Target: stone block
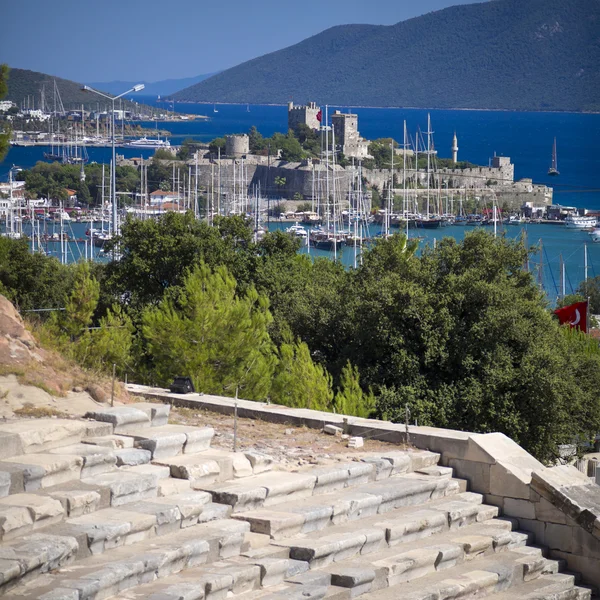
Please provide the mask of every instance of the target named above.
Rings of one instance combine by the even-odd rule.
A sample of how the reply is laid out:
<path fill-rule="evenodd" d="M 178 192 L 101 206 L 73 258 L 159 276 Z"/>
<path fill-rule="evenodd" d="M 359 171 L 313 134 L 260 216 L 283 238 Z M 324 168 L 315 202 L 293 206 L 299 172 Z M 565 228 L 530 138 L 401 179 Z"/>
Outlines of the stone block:
<path fill-rule="evenodd" d="M 233 476 L 235 478 L 244 478 L 253 475 L 253 471 L 251 463 L 244 453 L 240 452 L 233 452 L 211 448 L 210 450 L 202 453 L 201 456 L 214 459 L 226 469 L 223 472 L 223 480 L 229 479 Z M 230 477 L 228 470 L 231 463 L 231 475 Z"/>
<path fill-rule="evenodd" d="M 23 493 L 14 495 L 0 500 L 0 516 L 6 508 L 24 508 L 29 512 L 34 530 L 62 521 L 65 512 L 61 502 L 51 497 L 34 494 Z M 28 526 L 23 533 L 30 529 Z"/>
<path fill-rule="evenodd" d="M 536 515 L 535 504 L 527 500 L 517 499 L 506 497 L 504 502 L 504 506 L 503 510 L 504 514 L 510 517 L 529 519 L 535 519 Z"/>
<path fill-rule="evenodd" d="M 135 466 L 147 464 L 152 460 L 152 453 L 148 450 L 137 448 L 132 449 L 126 449 L 115 451 L 114 453 L 117 462 L 117 466 Z"/>
<path fill-rule="evenodd" d="M 600 561 L 600 540 L 598 539 L 581 527 L 572 527 L 573 541 L 573 553 L 579 555 L 594 558 Z"/>
<path fill-rule="evenodd" d="M 168 404 L 139 402 L 132 405 L 136 409 L 145 412 L 149 418 L 152 427 L 158 427 L 167 425 L 171 406 Z"/>
<path fill-rule="evenodd" d="M 110 495 L 105 488 L 93 489 L 80 482 L 77 482 L 81 489 L 72 489 L 48 491 L 48 495 L 56 500 L 60 501 L 65 511 L 66 516 L 71 517 L 75 517 L 95 512 L 110 505 Z"/>
<path fill-rule="evenodd" d="M 202 507 L 202 511 L 199 516 L 198 521 L 200 523 L 206 523 L 212 521 L 223 519 L 227 519 L 231 517 L 232 510 L 231 506 L 217 503 L 209 502 Z"/>
<path fill-rule="evenodd" d="M 155 463 L 170 467 L 170 475 L 175 478 L 189 480 L 195 489 L 202 489 L 202 486 L 208 485 L 221 480 L 221 470 L 219 462 L 213 458 L 209 458 L 192 455 L 184 455 L 165 459 L 158 459 Z"/>
<path fill-rule="evenodd" d="M 347 464 L 341 464 L 311 469 L 310 473 L 316 477 L 316 481 L 313 492 L 315 494 L 322 494 L 329 493 L 343 489 L 347 486 L 349 477 L 349 469 Z"/>
<path fill-rule="evenodd" d="M 433 466 L 438 464 L 440 458 L 440 454 L 436 452 L 432 452 L 421 450 L 416 452 L 412 451 L 408 452 L 411 460 L 411 464 L 410 471 L 417 471 L 420 469 Z"/>
<path fill-rule="evenodd" d="M 266 454 L 251 450 L 244 453 L 247 459 L 249 460 L 253 470 L 253 474 L 257 475 L 258 474 L 269 471 L 271 470 L 274 463 L 274 459 L 270 456 Z"/>
<path fill-rule="evenodd" d="M 551 554 L 555 558 L 565 560 L 570 571 L 581 574 L 583 580 L 597 587 L 600 587 L 600 560 L 592 557 L 578 555 L 559 550 L 553 550 Z"/>
<path fill-rule="evenodd" d="M 191 485 L 189 480 L 186 480 L 171 478 L 169 473 L 169 477 L 159 480 L 157 493 L 159 497 L 165 497 L 182 494 L 192 491 Z"/>
<path fill-rule="evenodd" d="M 392 466 L 391 475 L 395 475 L 409 472 L 412 468 L 411 463 L 411 454 L 404 452 L 391 452 L 382 455 L 382 458 L 390 462 Z"/>
<path fill-rule="evenodd" d="M 544 537 L 544 544 L 551 550 L 560 550 L 560 551 L 572 553 L 574 548 L 574 542 L 573 535 L 575 528 L 564 525 L 551 523 L 547 523 L 545 528 Z"/>
<path fill-rule="evenodd" d="M 375 493 L 349 492 L 334 499 L 332 505 L 333 512 L 331 518 L 332 524 L 336 525 L 351 521 L 376 515 L 382 502 L 382 496 Z"/>
<path fill-rule="evenodd" d="M 24 453 L 20 437 L 17 433 L 5 432 L 0 430 L 0 460 L 20 455 Z"/>
<path fill-rule="evenodd" d="M 374 466 L 375 474 L 375 480 L 377 481 L 389 478 L 392 472 L 392 463 L 384 458 L 376 457 L 362 457 L 361 461 Z"/>
<path fill-rule="evenodd" d="M 0 462 L 0 469 L 4 468 L 3 463 L 22 472 L 24 491 L 29 492 L 74 480 L 79 479 L 83 463 L 83 459 L 79 456 L 43 454 L 30 454 L 11 458 L 10 462 L 4 461 Z"/>
<path fill-rule="evenodd" d="M 323 429 L 323 433 L 331 435 L 336 436 L 341 436 L 343 432 L 343 428 L 330 424 L 326 424 Z"/>
<path fill-rule="evenodd" d="M 109 435 L 96 437 L 92 437 L 82 440 L 83 444 L 93 445 L 116 450 L 128 448 L 133 448 L 134 442 L 134 438 L 124 435 L 119 435 L 115 434 L 113 435 Z"/>
<path fill-rule="evenodd" d="M 151 426 L 150 418 L 146 412 L 130 406 L 122 406 L 102 409 L 86 413 L 85 417 L 93 419 L 98 421 L 112 423 L 115 434 L 126 433 Z"/>
<path fill-rule="evenodd" d="M 0 471 L 0 498 L 2 498 L 9 495 L 11 486 L 11 477 L 10 473 L 4 471 Z"/>
<path fill-rule="evenodd" d="M 182 515 L 176 503 L 168 504 L 164 502 L 157 502 L 153 500 L 129 503 L 126 507 L 128 511 L 154 516 L 156 521 L 155 528 L 156 534 L 160 536 L 177 531 L 181 528 Z"/>
<path fill-rule="evenodd" d="M 50 450 L 50 454 L 72 455 L 82 457 L 83 463 L 80 478 L 88 478 L 111 470 L 116 463 L 116 458 L 110 448 L 82 443 Z"/>
<path fill-rule="evenodd" d="M 359 462 L 353 462 L 337 466 L 347 466 L 348 470 L 348 479 L 346 487 L 355 487 L 374 480 L 375 478 L 375 469 L 372 464 Z"/>
<path fill-rule="evenodd" d="M 287 512 L 272 510 L 261 509 L 248 512 L 236 513 L 235 519 L 247 521 L 250 525 L 252 532 L 269 535 L 274 539 L 281 539 L 290 537 L 301 532 L 305 521 L 305 516 L 300 513 Z"/>
<path fill-rule="evenodd" d="M 98 421 L 90 420 L 85 423 L 85 435 L 82 439 L 82 444 L 86 438 L 97 437 L 109 436 L 113 434 L 113 427 L 111 423 L 106 423 Z"/>
<path fill-rule="evenodd" d="M 348 448 L 359 449 L 357 448 L 362 448 L 364 445 L 364 439 L 361 437 L 355 436 L 357 437 L 351 437 L 348 441 Z"/>
<path fill-rule="evenodd" d="M 421 474 L 433 477 L 452 478 L 453 472 L 452 468 L 436 465 L 430 467 L 426 467 L 416 470 L 415 473 Z"/>
<path fill-rule="evenodd" d="M 208 485 L 201 488 L 211 494 L 215 502 L 229 505 L 233 508 L 233 512 L 236 513 L 248 510 L 253 510 L 262 507 L 267 494 L 267 490 L 263 485 L 251 486 L 241 480 L 241 481 L 224 484 Z"/>
<path fill-rule="evenodd" d="M 535 503 L 536 519 L 543 522 L 547 522 L 566 525 L 567 523 L 567 518 L 565 514 L 544 498 L 540 497 L 540 501 Z"/>
<path fill-rule="evenodd" d="M 498 463 L 490 465 L 490 493 L 493 495 L 528 500 L 530 499 L 530 485 L 531 475 L 524 471 L 517 469 L 512 469 L 503 464 Z"/>
<path fill-rule="evenodd" d="M 84 532 L 87 536 L 89 548 L 92 554 L 100 554 L 110 549 L 144 540 L 154 535 L 157 519 L 156 514 L 147 514 L 119 509 L 109 508 L 90 514 L 67 520 L 66 524 L 76 530 Z"/>
<path fill-rule="evenodd" d="M 448 518 L 446 513 L 434 510 L 421 510 L 405 515 L 399 515 L 392 520 L 377 523 L 376 526 L 385 527 L 387 544 L 391 547 L 400 543 L 409 542 L 436 534 L 448 529 Z"/>
<path fill-rule="evenodd" d="M 298 506 L 289 508 L 290 512 L 302 515 L 305 518 L 301 530 L 303 534 L 321 530 L 327 527 L 330 523 L 333 512 L 333 507 L 325 505 L 308 505 L 304 506 Z"/>
<path fill-rule="evenodd" d="M 7 444 L 6 453 L 10 451 L 12 456 L 18 456 L 11 453 L 20 446 L 22 450 L 21 454 L 33 454 L 42 453 L 55 448 L 80 442 L 86 432 L 86 422 L 67 419 L 49 419 L 29 419 L 17 421 L 10 423 L 5 423 L 0 426 L 0 433 L 4 434 L 3 439 Z M 17 436 L 18 441 L 12 436 Z"/>
<path fill-rule="evenodd" d="M 181 516 L 181 527 L 184 528 L 191 526 L 197 523 L 200 516 L 207 504 L 211 502 L 211 495 L 206 492 L 196 491 L 187 493 L 179 494 L 168 497 L 157 498 L 152 500 L 152 504 L 163 504 L 169 506 L 176 506 Z"/>
<path fill-rule="evenodd" d="M 135 447 L 150 451 L 153 460 L 172 457 L 183 453 L 183 448 L 186 441 L 186 437 L 185 433 L 171 432 L 159 430 L 155 430 L 155 428 L 151 428 L 146 432 L 138 432 L 134 433 Z"/>
<path fill-rule="evenodd" d="M 33 517 L 26 507 L 18 506 L 2 506 L 0 509 L 0 539 L 3 541 L 13 539 L 17 537 L 21 537 L 33 530 Z"/>
<path fill-rule="evenodd" d="M 449 459 L 448 464 L 459 477 L 466 479 L 469 483 L 469 489 L 478 493 L 489 494 L 491 490 L 490 472 L 491 466 L 487 463 L 483 463 L 458 459 Z"/>
<path fill-rule="evenodd" d="M 269 587 L 280 584 L 282 583 L 289 568 L 290 561 L 286 558 L 272 558 L 267 557 L 260 559 L 250 559 L 252 563 L 257 565 L 260 569 L 261 587 Z"/>
<path fill-rule="evenodd" d="M 158 477 L 151 474 L 137 473 L 120 469 L 118 471 L 103 474 L 91 479 L 84 479 L 83 482 L 90 485 L 96 485 L 110 489 L 111 506 L 120 506 L 129 502 L 143 500 L 156 497 Z"/>

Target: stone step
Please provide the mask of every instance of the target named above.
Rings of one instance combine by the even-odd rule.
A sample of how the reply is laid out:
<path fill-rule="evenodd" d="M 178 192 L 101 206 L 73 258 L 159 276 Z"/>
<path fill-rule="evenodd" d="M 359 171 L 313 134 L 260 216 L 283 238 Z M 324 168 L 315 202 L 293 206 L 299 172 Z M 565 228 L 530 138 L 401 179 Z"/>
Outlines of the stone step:
<path fill-rule="evenodd" d="M 54 600 L 78 598 L 82 600 L 98 600 L 112 597 L 130 588 L 162 578 L 189 568 L 239 556 L 246 544 L 245 538 L 249 528 L 247 523 L 226 520 L 219 520 L 185 529 L 160 537 L 145 540 L 129 546 L 121 546 L 99 556 L 93 556 L 65 566 L 56 559 L 52 566 L 53 572 L 36 582 L 16 589 L 3 596 L 8 599 L 34 600 Z M 0 589 L 0 593 L 7 589 L 18 576 L 14 574 L 12 579 L 0 579 L 6 583 Z M 60 538 L 75 542 L 74 538 Z"/>
<path fill-rule="evenodd" d="M 428 559 L 426 555 L 415 556 L 411 559 L 397 563 L 397 570 L 388 575 L 387 582 L 392 584 L 386 587 L 386 581 L 381 575 L 373 580 L 372 591 L 360 596 L 364 600 L 426 600 L 437 599 L 452 600 L 460 598 L 476 598 L 491 596 L 496 599 L 498 593 L 505 592 L 508 598 L 515 599 L 521 596 L 515 594 L 515 590 L 525 582 L 536 580 L 542 576 L 542 569 L 539 565 L 543 563 L 544 558 L 523 557 L 522 553 L 512 550 L 502 552 L 453 565 L 451 561 L 438 561 L 433 571 L 425 569 Z"/>
<path fill-rule="evenodd" d="M 396 527 L 406 527 L 417 530 L 423 523 L 417 510 L 412 519 L 408 515 L 403 522 L 397 522 L 393 517 L 388 521 L 377 522 L 377 518 L 370 518 L 359 524 L 347 524 L 311 534 L 274 542 L 272 544 L 289 548 L 289 558 L 308 562 L 311 568 L 320 568 L 353 556 L 375 553 L 381 551 L 383 557 L 407 552 L 407 545 L 411 546 L 409 551 L 434 545 L 444 544 L 452 548 L 452 556 L 468 559 L 476 555 L 495 552 L 508 548 L 518 547 L 521 543 L 521 539 L 514 536 L 505 522 L 496 523 L 492 520 L 476 523 L 476 516 L 471 523 L 465 522 L 455 530 L 441 530 L 442 524 L 437 527 L 426 527 L 414 532 L 401 541 L 395 540 L 389 541 Z M 380 559 L 375 556 L 368 559 L 370 561 Z M 540 554 L 539 550 L 533 549 L 536 554 Z M 441 513 L 440 523 L 445 514 Z M 427 519 L 427 523 L 433 522 Z"/>
<path fill-rule="evenodd" d="M 170 425 L 166 424 L 161 426 L 153 426 L 153 428 L 130 432 L 126 435 L 133 437 L 135 447 L 151 451 L 153 460 L 169 458 L 182 454 L 192 454 L 208 450 L 214 435 L 214 430 L 209 427 L 194 427 L 179 425 Z"/>
<path fill-rule="evenodd" d="M 79 420 L 47 418 L 49 419 L 25 419 L 12 422 L 5 422 L 0 425 L 0 459 L 5 459 L 26 454 L 34 454 L 43 453 L 58 447 L 79 443 L 83 439 L 87 437 L 108 435 L 112 433 L 112 426 L 108 424 Z"/>
<path fill-rule="evenodd" d="M 83 458 L 79 456 L 46 453 L 42 454 L 33 454 L 29 454 L 16 456 L 0 461 L 0 471 L 10 472 L 11 484 L 10 493 L 30 492 L 74 480 L 80 479 L 83 463 Z"/>
<path fill-rule="evenodd" d="M 117 457 L 114 451 L 107 447 L 95 445 L 91 445 L 87 443 L 79 443 L 54 449 L 49 452 L 50 454 L 61 455 L 71 455 L 81 457 L 83 461 L 80 478 L 91 478 L 95 476 L 112 470 L 117 463 Z"/>
<path fill-rule="evenodd" d="M 308 499 L 295 502 L 286 502 L 284 507 L 262 508 L 236 513 L 234 518 L 250 521 L 252 531 L 269 535 L 274 539 L 281 539 L 300 533 L 307 533 L 324 529 L 330 526 L 366 518 L 378 514 L 383 501 L 383 495 L 351 489 L 312 497 Z M 463 501 L 467 500 L 476 505 L 481 505 L 482 495 L 465 493 L 458 494 L 460 487 L 449 482 L 445 490 L 445 502 L 453 498 Z M 496 507 L 486 507 L 490 516 L 496 516 L 498 511 Z M 396 488 L 397 480 L 393 478 L 386 483 Z M 424 508 L 428 507 L 434 501 L 430 501 Z M 464 510 L 464 505 L 460 505 L 459 509 Z"/>
<path fill-rule="evenodd" d="M 65 509 L 60 501 L 48 496 L 43 496 L 31 493 L 13 494 L 13 495 L 0 499 L 0 541 L 10 540 L 30 534 L 31 532 L 62 521 L 65 515 Z"/>
<path fill-rule="evenodd" d="M 500 593 L 494 596 L 494 600 L 513 600 L 518 597 L 521 600 L 588 600 L 591 596 L 591 591 L 581 588 L 576 587 L 573 576 L 560 573 L 549 575 L 543 575 L 536 579 L 517 586 L 506 592 Z"/>
<path fill-rule="evenodd" d="M 152 415 L 146 410 L 142 410 L 135 407 L 138 405 L 131 405 L 129 406 L 103 408 L 85 413 L 85 418 L 107 423 L 112 425 L 113 430 L 108 433 L 120 434 L 124 434 L 129 432 L 151 427 L 152 423 L 151 419 Z"/>

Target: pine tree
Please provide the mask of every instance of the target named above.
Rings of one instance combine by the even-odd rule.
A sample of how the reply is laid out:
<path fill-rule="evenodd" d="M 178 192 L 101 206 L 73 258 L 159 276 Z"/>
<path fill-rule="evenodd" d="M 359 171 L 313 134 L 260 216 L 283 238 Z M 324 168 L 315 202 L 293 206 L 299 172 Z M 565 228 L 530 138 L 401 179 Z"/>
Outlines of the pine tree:
<path fill-rule="evenodd" d="M 273 344 L 268 333 L 268 327 L 272 320 L 268 300 L 252 287 L 243 295 L 236 295 L 236 282 L 225 266 L 213 271 L 202 262 L 185 280 L 183 290 L 175 296 L 168 293 L 158 307 L 146 309 L 143 314 L 143 333 L 154 368 L 154 375 L 159 383 L 167 384 L 178 374 L 192 377 L 196 389 L 209 393 L 233 396 L 238 388 L 240 396 L 248 399 L 259 400 L 267 397 L 276 360 Z"/>
<path fill-rule="evenodd" d="M 361 388 L 358 367 L 354 366 L 353 367 L 349 360 L 342 370 L 341 376 L 340 385 L 336 394 L 334 404 L 337 413 L 365 418 L 370 417 L 375 408 L 375 398 L 372 392 L 365 394 Z"/>
<path fill-rule="evenodd" d="M 271 389 L 271 398 L 275 403 L 297 408 L 305 408 L 326 411 L 330 411 L 333 397 L 331 376 L 323 367 L 313 362 L 308 346 L 299 339 L 294 342 L 288 329 L 284 334 L 284 340 L 279 349 L 279 362 L 277 366 Z"/>
<path fill-rule="evenodd" d="M 75 341 L 79 337 L 85 333 L 91 322 L 98 303 L 100 288 L 98 281 L 91 275 L 89 263 L 83 261 L 77 267 L 73 289 L 66 303 L 64 313 L 59 319 L 61 327 L 70 337 L 71 341 Z"/>

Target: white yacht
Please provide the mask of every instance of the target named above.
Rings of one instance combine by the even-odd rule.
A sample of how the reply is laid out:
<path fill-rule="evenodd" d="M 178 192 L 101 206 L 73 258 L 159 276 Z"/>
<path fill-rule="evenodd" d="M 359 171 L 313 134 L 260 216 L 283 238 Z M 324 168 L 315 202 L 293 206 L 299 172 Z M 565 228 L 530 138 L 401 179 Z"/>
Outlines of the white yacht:
<path fill-rule="evenodd" d="M 567 228 L 580 229 L 591 229 L 595 228 L 598 222 L 597 217 L 588 216 L 568 215 L 565 220 L 565 224 Z"/>
<path fill-rule="evenodd" d="M 302 239 L 303 241 L 307 241 L 308 234 L 307 230 L 301 225 L 297 223 L 285 229 L 286 232 L 295 236 Z"/>
<path fill-rule="evenodd" d="M 153 139 L 148 139 L 147 137 L 143 137 L 138 139 L 131 141 L 126 145 L 130 147 L 147 148 L 170 148 L 171 144 L 168 140 L 163 140 L 159 138 Z"/>

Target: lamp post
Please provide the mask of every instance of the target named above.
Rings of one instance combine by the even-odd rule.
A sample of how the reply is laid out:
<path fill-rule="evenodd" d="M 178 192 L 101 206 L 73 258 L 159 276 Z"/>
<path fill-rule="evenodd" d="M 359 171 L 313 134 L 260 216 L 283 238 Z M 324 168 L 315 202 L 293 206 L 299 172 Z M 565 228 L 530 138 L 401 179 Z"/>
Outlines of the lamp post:
<path fill-rule="evenodd" d="M 112 113 L 111 126 L 112 158 L 111 181 L 112 215 L 112 232 L 113 236 L 117 236 L 117 210 L 116 187 L 116 165 L 115 142 L 115 101 L 129 93 L 134 92 L 138 92 L 144 89 L 144 84 L 137 84 L 132 88 L 116 96 L 112 96 L 105 94 L 86 85 L 82 87 L 82 91 L 89 91 L 105 98 L 112 102 Z"/>

